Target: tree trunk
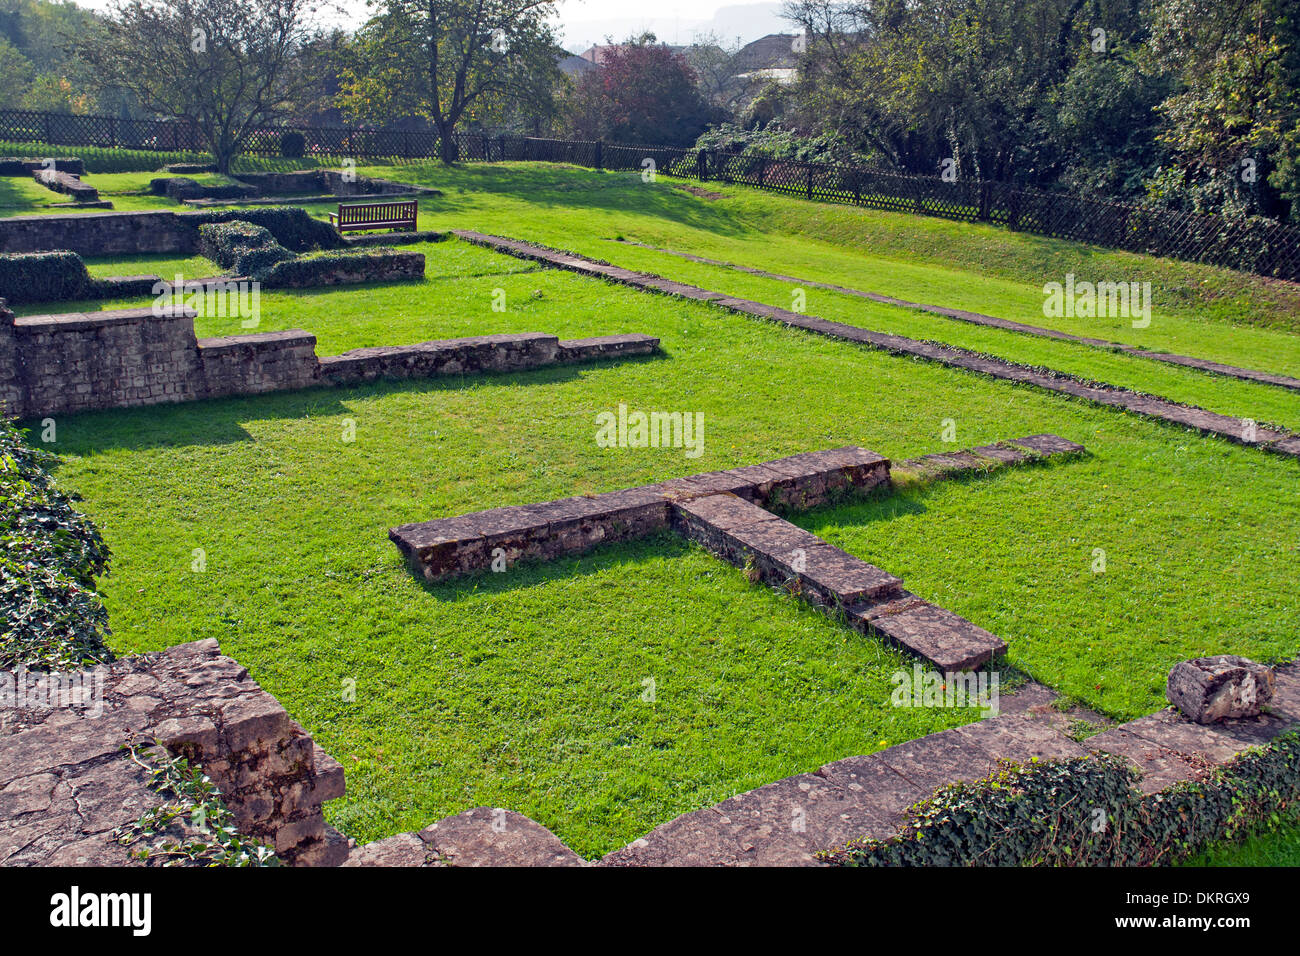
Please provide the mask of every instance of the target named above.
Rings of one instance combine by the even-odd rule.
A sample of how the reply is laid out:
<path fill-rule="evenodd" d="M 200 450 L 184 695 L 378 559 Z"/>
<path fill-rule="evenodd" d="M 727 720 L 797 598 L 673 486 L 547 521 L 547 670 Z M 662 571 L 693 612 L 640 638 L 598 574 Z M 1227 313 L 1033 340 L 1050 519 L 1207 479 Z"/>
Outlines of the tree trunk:
<path fill-rule="evenodd" d="M 439 151 L 441 161 L 447 165 L 454 165 L 459 160 L 459 149 L 454 135 L 455 131 L 454 124 L 439 125 Z"/>

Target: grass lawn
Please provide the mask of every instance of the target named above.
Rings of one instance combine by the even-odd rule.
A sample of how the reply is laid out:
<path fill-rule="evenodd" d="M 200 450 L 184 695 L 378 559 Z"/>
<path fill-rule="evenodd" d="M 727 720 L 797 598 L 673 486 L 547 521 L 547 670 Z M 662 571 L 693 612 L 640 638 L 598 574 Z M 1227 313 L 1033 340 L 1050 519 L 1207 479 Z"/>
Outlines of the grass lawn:
<path fill-rule="evenodd" d="M 1236 843 L 1226 843 L 1213 848 L 1186 862 L 1187 866 L 1232 867 L 1283 866 L 1293 867 L 1300 866 L 1300 818 L 1293 816 Z"/>
<path fill-rule="evenodd" d="M 941 449 L 945 419 L 955 420 L 959 447 L 1048 430 L 1088 445 L 1091 458 L 925 487 L 794 517 L 802 526 L 903 578 L 910 589 L 1007 639 L 1008 664 L 1119 720 L 1161 707 L 1165 674 L 1180 659 L 1225 651 L 1273 661 L 1300 653 L 1300 510 L 1295 507 L 1296 462 L 1063 398 L 778 327 L 700 304 L 636 292 L 451 241 L 413 246 L 428 257 L 425 282 L 263 294 L 261 330 L 302 327 L 318 335 L 318 352 L 493 332 L 544 331 L 567 337 L 638 331 L 662 337 L 663 357 L 492 377 L 384 384 L 71 416 L 57 423 L 61 481 L 79 491 L 116 555 L 103 587 L 121 653 L 214 636 L 348 769 L 348 795 L 331 809 L 332 821 L 360 842 L 415 828 L 474 805 L 506 806 L 532 816 L 588 857 L 610 851 L 676 815 L 775 779 L 972 720 L 974 712 L 891 708 L 889 674 L 909 662 L 671 537 L 612 547 L 584 557 L 431 587 L 410 576 L 385 534 L 390 525 L 631 485 L 853 443 L 898 459 Z M 610 242 L 619 235 L 853 286 L 1032 321 L 1049 269 L 1139 268 L 1176 294 L 1158 308 L 1148 344 L 1297 374 L 1292 288 L 1219 270 L 1155 261 L 934 220 L 823 206 L 751 192 L 709 203 L 663 183 L 556 168 L 376 169 L 445 189 L 445 197 L 421 200 L 421 228 L 470 228 L 540 241 L 787 306 L 791 287 Z M 949 341 L 1300 429 L 1300 395 L 1062 343 L 1046 342 L 809 289 L 809 313 Z M 594 416 L 622 402 L 636 409 L 704 412 L 705 453 L 597 448 Z M 207 261 L 140 257 L 91 262 L 95 274 L 212 274 Z M 139 302 L 28 306 L 27 313 L 134 305 Z M 199 335 L 233 334 L 238 321 L 201 319 Z M 1106 551 L 1106 573 L 1092 573 L 1096 548 Z M 491 310 L 496 289 L 505 290 L 507 311 Z"/>

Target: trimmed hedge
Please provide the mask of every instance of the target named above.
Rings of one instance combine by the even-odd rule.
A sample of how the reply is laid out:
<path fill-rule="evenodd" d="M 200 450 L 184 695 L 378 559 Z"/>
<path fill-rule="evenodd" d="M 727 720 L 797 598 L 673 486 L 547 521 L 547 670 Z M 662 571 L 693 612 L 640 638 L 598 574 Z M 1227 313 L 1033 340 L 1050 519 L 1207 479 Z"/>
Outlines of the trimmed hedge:
<path fill-rule="evenodd" d="M 202 154 L 179 151 L 175 152 L 160 152 L 101 147 L 75 146 L 5 141 L 0 143 L 0 152 L 7 156 L 37 158 L 64 156 L 83 159 L 85 170 L 90 173 L 146 172 L 158 169 L 160 164 L 170 162 L 202 162 L 205 158 Z"/>
<path fill-rule="evenodd" d="M 330 253 L 292 259 L 277 263 L 263 276 L 267 287 L 292 288 L 418 279 L 424 278 L 424 254 L 381 247 L 362 252 L 346 253 Z"/>
<path fill-rule="evenodd" d="M 106 611 L 95 589 L 95 578 L 106 572 L 110 552 L 95 526 L 73 506 L 80 497 L 58 490 L 45 467 L 55 457 L 29 446 L 11 422 L 0 419 L 0 584 L 0 669 L 22 665 L 35 670 L 65 670 L 114 659 L 105 642 L 109 631 Z"/>
<path fill-rule="evenodd" d="M 276 241 L 269 229 L 246 221 L 233 221 L 213 224 L 204 224 L 199 227 L 199 247 L 202 255 L 239 275 L 247 275 L 260 281 L 275 264 L 295 258 L 293 254 Z"/>
<path fill-rule="evenodd" d="M 344 241 L 328 223 L 312 218 L 302 207 L 282 206 L 267 206 L 255 208 L 212 210 L 182 214 L 185 221 L 191 222 L 198 226 L 239 221 L 260 225 L 269 230 L 277 242 L 292 252 L 301 252 L 342 248 Z"/>
<path fill-rule="evenodd" d="M 1138 772 L 1124 758 L 1110 754 L 1018 765 L 1004 760 L 999 770 L 984 780 L 947 786 L 909 809 L 898 836 L 883 841 L 861 840 L 822 855 L 827 862 L 845 866 L 1162 866 L 1193 855 L 1215 841 L 1236 838 L 1300 802 L 1300 732 L 1293 731 L 1276 738 L 1266 747 L 1247 750 L 1225 766 L 1211 770 L 1205 777 L 1144 797 L 1136 787 Z"/>
<path fill-rule="evenodd" d="M 68 251 L 51 252 L 0 254 L 0 297 L 11 303 L 17 303 L 153 296 L 153 288 L 159 276 L 97 278 L 90 275 L 79 255 Z"/>
<path fill-rule="evenodd" d="M 50 251 L 52 252 L 0 254 L 0 297 L 12 303 L 20 303 L 89 298 L 92 281 L 80 256 L 71 251 Z"/>

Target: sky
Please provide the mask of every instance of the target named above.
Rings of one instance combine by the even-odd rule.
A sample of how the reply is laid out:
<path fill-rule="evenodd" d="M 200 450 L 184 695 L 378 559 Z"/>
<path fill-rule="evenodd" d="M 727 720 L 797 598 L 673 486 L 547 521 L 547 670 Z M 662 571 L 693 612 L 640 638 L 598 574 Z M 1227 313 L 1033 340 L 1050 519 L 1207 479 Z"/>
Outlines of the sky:
<path fill-rule="evenodd" d="M 697 0 L 559 0 L 555 21 L 563 47 L 577 53 L 611 36 L 617 40 L 648 30 L 664 42 L 675 45 L 690 43 L 697 33 L 713 33 L 726 43 L 739 39 L 747 43 L 770 33 L 793 32 L 792 26 L 779 17 L 781 1 L 728 3 Z M 338 0 L 345 12 L 338 22 L 352 26 L 359 25 L 367 16 L 366 0 Z M 111 0 L 75 0 L 79 5 L 103 11 L 111 6 Z"/>

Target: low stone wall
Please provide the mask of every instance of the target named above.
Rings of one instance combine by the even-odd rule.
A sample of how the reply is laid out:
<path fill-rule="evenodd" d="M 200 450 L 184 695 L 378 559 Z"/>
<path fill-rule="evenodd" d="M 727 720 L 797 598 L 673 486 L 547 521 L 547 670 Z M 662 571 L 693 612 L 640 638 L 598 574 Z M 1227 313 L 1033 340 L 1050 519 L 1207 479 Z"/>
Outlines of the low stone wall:
<path fill-rule="evenodd" d="M 82 705 L 50 707 L 40 703 L 8 701 L 0 727 L 0 865 L 129 865 L 135 862 L 113 836 L 114 828 L 129 825 L 166 799 L 148 787 L 148 775 L 122 747 L 128 743 L 147 745 L 157 739 L 165 748 L 198 764 L 217 787 L 242 834 L 267 841 L 285 862 L 296 865 L 330 865 L 346 855 L 346 843 L 326 828 L 321 804 L 344 795 L 343 767 L 321 750 L 272 696 L 261 689 L 238 663 L 221 655 L 215 640 L 204 640 L 121 661 L 77 674 L 85 693 Z M 8 687 L 17 688 L 16 678 L 31 681 L 31 674 L 8 676 Z"/>
<path fill-rule="evenodd" d="M 212 398 L 295 389 L 320 384 L 320 366 L 315 353 L 315 336 L 299 330 L 198 340 L 197 344 L 205 390 L 205 397 Z"/>
<path fill-rule="evenodd" d="M 197 340 L 194 331 L 195 311 L 186 306 L 16 317 L 0 302 L 0 400 L 12 417 L 37 417 L 97 409 L 130 407 L 299 389 L 319 385 L 352 385 L 384 378 L 399 379 L 529 370 L 543 366 L 656 352 L 659 339 L 639 334 L 561 343 L 556 336 L 530 333 L 427 342 L 411 346 L 362 349 L 318 360 L 315 336 L 300 329 Z"/>
<path fill-rule="evenodd" d="M 190 255 L 197 249 L 197 229 L 171 211 L 81 213 L 69 215 L 35 215 L 0 218 L 0 252 L 34 252 L 54 250 L 69 250 L 84 256 L 98 256 L 171 253 Z"/>
<path fill-rule="evenodd" d="M 150 181 L 150 189 L 153 194 L 170 198 L 179 201 L 204 198 L 225 200 L 254 197 L 258 195 L 257 189 L 251 186 L 234 184 L 204 185 L 193 179 L 185 176 L 158 177 Z"/>
<path fill-rule="evenodd" d="M 424 279 L 425 259 L 424 253 L 387 249 L 375 249 L 371 251 L 323 254 L 286 260 L 273 265 L 265 276 L 264 283 L 268 288 L 304 288 Z"/>
<path fill-rule="evenodd" d="M 81 177 L 85 172 L 83 160 L 75 157 L 56 157 L 41 159 L 18 157 L 20 158 L 0 158 L 0 176 L 30 176 L 42 169 L 53 169 Z"/>
<path fill-rule="evenodd" d="M 188 401 L 204 397 L 205 391 L 193 325 L 193 310 L 171 307 L 158 312 L 142 309 L 13 318 L 0 315 L 0 341 L 8 337 L 14 344 L 15 371 L 0 376 L 20 384 L 22 399 L 9 405 L 11 414 L 44 415 L 105 408 Z"/>
<path fill-rule="evenodd" d="M 43 185 L 52 190 L 70 195 L 77 202 L 94 202 L 99 200 L 98 190 L 82 182 L 78 177 L 69 172 L 56 169 L 42 169 L 34 173 L 35 179 Z"/>
<path fill-rule="evenodd" d="M 1254 424 L 1254 420 L 1227 416 L 1194 406 L 1108 384 L 1091 382 L 1075 375 L 1052 369 L 1023 365 L 957 347 L 861 328 L 711 291 L 652 274 L 633 271 L 531 243 L 462 230 L 453 230 L 453 234 L 469 242 L 546 265 L 643 289 L 702 302 L 709 302 L 728 310 L 877 349 L 895 355 L 921 359 L 1078 398 L 1168 423 L 1291 458 L 1300 458 L 1300 435 Z"/>
<path fill-rule="evenodd" d="M 257 193 L 266 196 L 306 196 L 315 193 L 323 193 L 341 197 L 402 193 L 432 193 L 436 191 L 406 183 L 344 173 L 342 170 L 317 169 L 278 173 L 240 173 L 236 178 L 254 188 Z"/>
<path fill-rule="evenodd" d="M 776 461 L 595 495 L 574 497 L 540 504 L 506 507 L 392 528 L 388 535 L 418 575 L 429 581 L 484 571 L 491 566 L 498 548 L 509 564 L 521 559 L 546 560 L 584 552 L 600 544 L 638 538 L 671 526 L 673 502 L 710 495 L 731 494 L 763 506 L 813 507 L 844 491 L 866 492 L 889 481 L 889 460 L 865 449 L 849 447 L 829 451 L 805 453 Z"/>

